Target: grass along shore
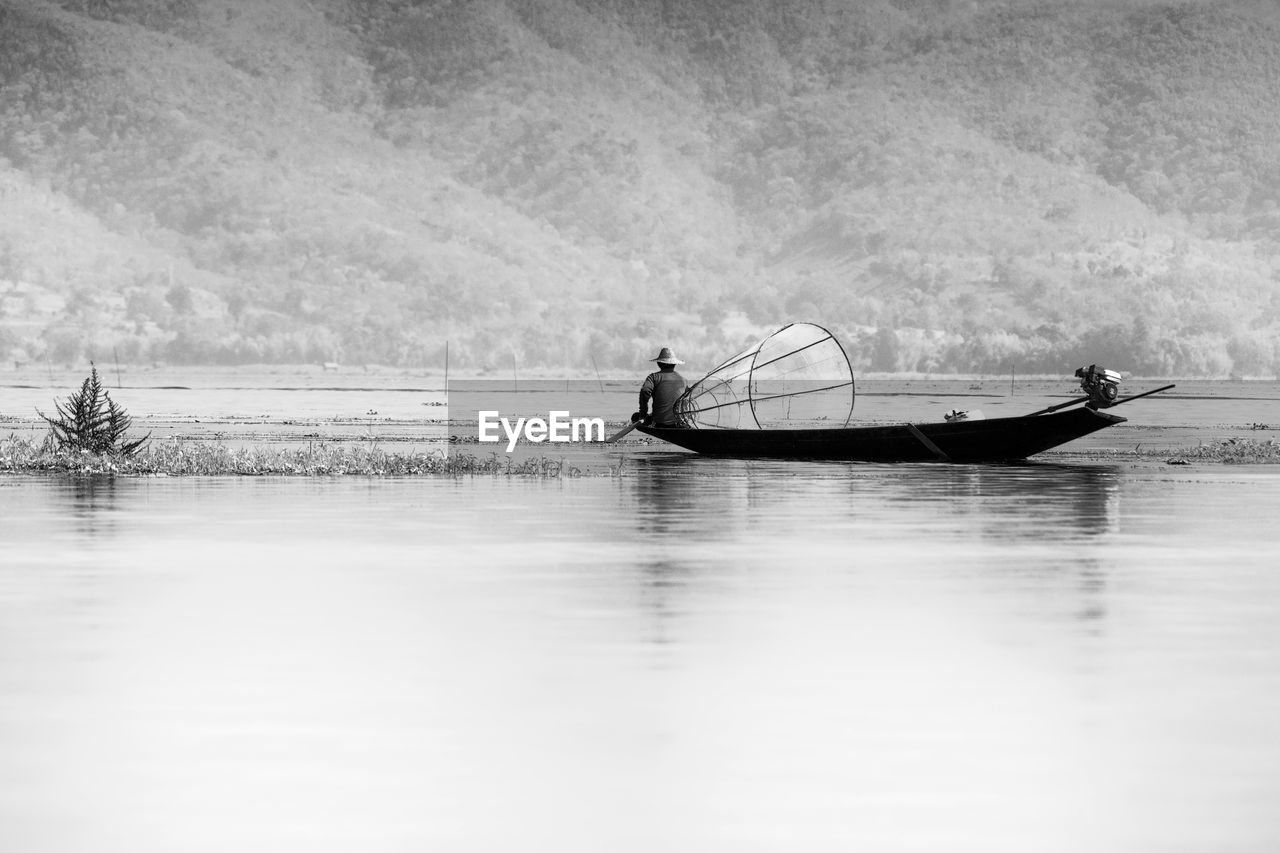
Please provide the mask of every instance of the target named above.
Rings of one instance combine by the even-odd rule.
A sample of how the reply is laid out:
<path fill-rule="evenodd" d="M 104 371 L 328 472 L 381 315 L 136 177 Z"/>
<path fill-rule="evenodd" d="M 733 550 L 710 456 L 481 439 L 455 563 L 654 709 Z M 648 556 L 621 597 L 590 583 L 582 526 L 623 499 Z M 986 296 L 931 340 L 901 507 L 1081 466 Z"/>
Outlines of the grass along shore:
<path fill-rule="evenodd" d="M 1265 441 L 1236 438 L 1231 438 L 1178 448 L 1165 447 L 1145 449 L 1140 445 L 1132 450 L 1096 450 L 1073 454 L 1091 461 L 1162 461 L 1174 465 L 1205 464 L 1280 464 L 1280 442 L 1273 438 Z"/>
<path fill-rule="evenodd" d="M 55 448 L 13 435 L 0 441 L 0 474 L 46 474 L 148 476 L 450 476 L 490 474 L 543 477 L 575 477 L 584 474 L 578 467 L 544 457 L 514 460 L 494 454 L 487 459 L 468 454 L 406 453 L 388 452 L 367 443 L 317 443 L 294 449 L 242 447 L 233 448 L 218 442 L 155 441 L 131 455 L 101 454 Z"/>
<path fill-rule="evenodd" d="M 152 442 L 133 455 L 101 454 L 57 449 L 15 435 L 0 441 L 0 474 L 52 474 L 124 476 L 433 476 L 500 475 L 556 478 L 615 473 L 614 469 L 587 472 L 562 460 L 539 457 L 516 460 L 497 453 L 486 457 L 455 453 L 389 452 L 364 442 L 315 443 L 303 448 L 230 447 L 219 442 L 169 440 Z M 1232 438 L 1186 447 L 1083 452 L 1078 456 L 1094 462 L 1163 462 L 1169 464 L 1280 464 L 1280 441 Z"/>

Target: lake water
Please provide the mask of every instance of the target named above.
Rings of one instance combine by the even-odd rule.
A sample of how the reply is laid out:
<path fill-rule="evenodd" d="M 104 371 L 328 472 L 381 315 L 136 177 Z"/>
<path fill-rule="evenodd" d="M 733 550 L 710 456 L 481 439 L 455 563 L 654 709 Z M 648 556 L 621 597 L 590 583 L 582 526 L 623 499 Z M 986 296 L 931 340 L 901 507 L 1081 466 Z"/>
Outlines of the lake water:
<path fill-rule="evenodd" d="M 1280 470 L 1270 467 L 869 465 L 717 461 L 672 453 L 617 450 L 618 476 L 575 479 L 0 479 L 0 849 L 18 851 L 808 851 L 1276 851 L 1280 841 Z"/>
<path fill-rule="evenodd" d="M 136 435 L 150 434 L 154 440 L 215 441 L 234 446 L 303 447 L 316 442 L 368 442 L 397 453 L 455 450 L 483 455 L 503 448 L 476 444 L 476 407 L 499 410 L 504 417 L 546 417 L 553 409 L 608 421 L 610 433 L 625 424 L 635 407 L 639 379 L 456 379 L 446 395 L 442 376 L 404 370 L 334 372 L 303 366 L 272 368 L 180 368 L 104 370 L 101 379 L 113 397 L 134 417 Z M 1078 453 L 1099 450 L 1176 449 L 1234 436 L 1263 441 L 1280 435 L 1280 381 L 1175 380 L 1177 388 L 1114 409 L 1130 422 L 1081 438 L 1040 458 L 1071 462 Z M 979 410 L 989 418 L 1023 415 L 1079 396 L 1075 379 L 1004 379 L 859 379 L 853 424 L 941 421 L 950 409 Z M 38 442 L 49 430 L 36 411 L 48 412 L 85 378 L 80 372 L 13 371 L 0 366 L 0 440 L 11 435 Z M 583 470 L 606 471 L 610 462 L 590 446 L 523 444 L 515 456 L 563 455 Z M 1125 379 L 1121 392 L 1134 395 L 1169 384 L 1165 379 Z M 634 433 L 627 445 L 643 445 Z M 450 448 L 450 436 L 464 439 Z"/>

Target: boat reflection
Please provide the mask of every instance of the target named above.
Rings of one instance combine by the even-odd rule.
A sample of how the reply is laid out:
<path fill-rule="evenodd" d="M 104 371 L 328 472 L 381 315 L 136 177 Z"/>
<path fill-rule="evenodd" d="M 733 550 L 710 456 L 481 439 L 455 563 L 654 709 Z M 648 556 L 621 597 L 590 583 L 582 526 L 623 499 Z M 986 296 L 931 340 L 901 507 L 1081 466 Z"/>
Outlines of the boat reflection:
<path fill-rule="evenodd" d="M 1121 533 L 1121 473 L 1113 467 L 1046 464 L 981 465 L 814 463 L 714 459 L 673 454 L 636 460 L 627 473 L 623 499 L 631 504 L 626 537 L 640 543 L 643 597 L 655 615 L 654 637 L 664 636 L 663 623 L 705 592 L 723 598 L 761 579 L 742 576 L 736 567 L 771 553 L 776 542 L 795 541 L 795 530 L 807 530 L 804 546 L 774 560 L 778 572 L 788 577 L 810 570 L 814 560 L 851 579 L 890 569 L 899 580 L 923 572 L 974 580 L 964 585 L 1022 599 L 1031 611 L 1044 606 L 1094 630 L 1107 615 L 1108 538 Z"/>
<path fill-rule="evenodd" d="M 776 524 L 822 516 L 841 526 L 879 517 L 898 527 L 918 518 L 923 529 L 934 529 L 941 518 L 963 523 L 964 533 L 995 539 L 1021 539 L 1027 536 L 1055 540 L 1100 536 L 1119 532 L 1120 472 L 1113 467 L 1027 463 L 1018 465 L 871 464 L 718 459 L 668 453 L 633 460 L 625 476 L 637 534 L 652 536 L 687 535 L 703 540 L 726 539 Z"/>
<path fill-rule="evenodd" d="M 967 520 L 984 537 L 999 539 L 1024 538 L 1029 535 L 1056 540 L 1118 533 L 1120 474 L 1114 467 L 1027 463 L 1018 465 L 921 465 L 875 466 L 878 470 L 867 475 L 855 469 L 851 476 L 857 481 L 869 476 L 880 479 L 882 499 L 896 505 L 925 505 L 937 512 Z M 859 492 L 866 483 L 857 482 Z"/>
<path fill-rule="evenodd" d="M 635 519 L 639 534 L 655 537 L 686 534 L 704 525 L 708 505 L 717 506 L 732 503 L 720 488 L 709 488 L 707 483 L 700 481 L 693 468 L 686 463 L 693 460 L 686 455 L 671 454 L 644 458 L 633 461 L 626 474 L 630 495 L 634 503 L 634 510 L 629 516 Z"/>

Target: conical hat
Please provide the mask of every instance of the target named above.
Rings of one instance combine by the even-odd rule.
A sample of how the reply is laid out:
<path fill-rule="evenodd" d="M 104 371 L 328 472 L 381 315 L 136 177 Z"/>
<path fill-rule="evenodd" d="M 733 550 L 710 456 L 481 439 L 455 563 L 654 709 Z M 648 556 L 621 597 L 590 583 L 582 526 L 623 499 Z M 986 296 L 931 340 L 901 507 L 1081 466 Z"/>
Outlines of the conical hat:
<path fill-rule="evenodd" d="M 653 360 L 660 364 L 673 365 L 683 364 L 684 362 L 676 358 L 669 347 L 663 347 L 660 351 L 659 355 Z"/>

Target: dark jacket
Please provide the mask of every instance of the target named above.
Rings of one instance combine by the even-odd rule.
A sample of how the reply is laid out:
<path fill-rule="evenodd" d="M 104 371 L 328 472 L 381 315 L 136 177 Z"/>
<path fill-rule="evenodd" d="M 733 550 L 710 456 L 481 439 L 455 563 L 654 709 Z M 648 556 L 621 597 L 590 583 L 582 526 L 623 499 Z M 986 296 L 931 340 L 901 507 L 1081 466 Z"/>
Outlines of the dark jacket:
<path fill-rule="evenodd" d="M 639 393 L 639 408 L 642 415 L 647 414 L 650 399 L 653 405 L 652 424 L 659 426 L 676 426 L 680 423 L 675 408 L 676 401 L 685 391 L 686 383 L 683 377 L 673 370 L 669 371 L 659 370 L 647 376 Z"/>

